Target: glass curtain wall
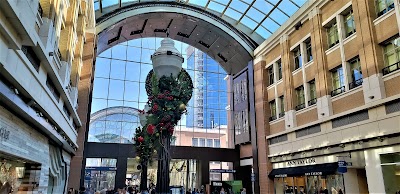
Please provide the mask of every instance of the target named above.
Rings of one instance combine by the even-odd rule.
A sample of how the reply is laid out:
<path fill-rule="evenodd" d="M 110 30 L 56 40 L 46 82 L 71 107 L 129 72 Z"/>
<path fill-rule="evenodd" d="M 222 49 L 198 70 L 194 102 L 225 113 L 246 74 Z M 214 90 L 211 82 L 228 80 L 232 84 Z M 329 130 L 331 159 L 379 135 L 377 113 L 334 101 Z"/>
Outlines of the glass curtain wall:
<path fill-rule="evenodd" d="M 132 114 L 132 110 L 143 109 L 148 99 L 145 89 L 145 82 L 147 75 L 152 68 L 150 57 L 160 45 L 162 38 L 144 38 L 129 41 L 119 44 L 99 54 L 96 59 L 92 100 L 91 117 L 91 123 L 89 129 L 89 142 L 112 143 L 131 143 L 136 129 L 140 124 L 136 115 Z M 231 139 L 227 136 L 231 134 L 227 128 L 227 110 L 224 108 L 228 105 L 227 96 L 227 81 L 224 79 L 227 75 L 223 68 L 215 61 L 204 53 L 182 42 L 175 41 L 175 46 L 182 54 L 184 58 L 183 68 L 189 73 L 194 84 L 194 89 L 193 96 L 188 105 L 188 114 L 184 115 L 176 128 L 174 133 L 176 146 L 198 146 L 227 148 Z M 208 140 L 213 140 L 213 144 L 206 142 L 194 145 L 192 142 L 193 138 Z M 93 115 L 97 115 L 103 111 L 103 117 L 93 122 Z M 118 114 L 114 109 L 119 109 Z"/>

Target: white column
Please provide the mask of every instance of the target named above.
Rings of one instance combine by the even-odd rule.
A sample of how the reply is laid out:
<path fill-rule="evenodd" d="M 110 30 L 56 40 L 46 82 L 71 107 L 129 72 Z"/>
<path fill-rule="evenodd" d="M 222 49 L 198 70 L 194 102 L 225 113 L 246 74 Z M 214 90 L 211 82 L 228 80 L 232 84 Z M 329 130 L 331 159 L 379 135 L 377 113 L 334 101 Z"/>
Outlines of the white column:
<path fill-rule="evenodd" d="M 381 168 L 379 154 L 377 150 L 377 149 L 373 150 L 366 150 L 364 151 L 366 163 L 366 168 L 365 166 L 367 179 L 369 193 L 372 194 L 380 194 L 385 193 L 385 189 L 382 170 Z"/>
<path fill-rule="evenodd" d="M 308 107 L 309 95 L 309 87 L 306 81 L 305 64 L 307 63 L 306 58 L 307 55 L 306 50 L 306 46 L 304 42 L 303 42 L 301 43 L 300 44 L 300 49 L 302 57 L 302 74 L 302 78 L 304 91 L 305 107 Z"/>
<path fill-rule="evenodd" d="M 349 79 L 350 71 L 349 66 L 346 61 L 345 59 L 345 55 L 344 48 L 343 40 L 345 37 L 344 19 L 342 15 L 338 14 L 336 17 L 338 31 L 339 41 L 339 45 L 340 49 L 341 57 L 343 72 L 344 81 L 345 91 L 348 91 L 349 89 Z"/>
<path fill-rule="evenodd" d="M 396 16 L 397 24 L 399 32 L 400 32 L 400 4 L 399 0 L 395 0 L 394 3 Z"/>
<path fill-rule="evenodd" d="M 357 171 L 356 169 L 348 168 L 348 170 L 347 172 L 343 174 L 344 178 L 344 182 L 345 192 L 348 193 L 360 193 L 359 188 L 359 186 L 357 176 Z"/>

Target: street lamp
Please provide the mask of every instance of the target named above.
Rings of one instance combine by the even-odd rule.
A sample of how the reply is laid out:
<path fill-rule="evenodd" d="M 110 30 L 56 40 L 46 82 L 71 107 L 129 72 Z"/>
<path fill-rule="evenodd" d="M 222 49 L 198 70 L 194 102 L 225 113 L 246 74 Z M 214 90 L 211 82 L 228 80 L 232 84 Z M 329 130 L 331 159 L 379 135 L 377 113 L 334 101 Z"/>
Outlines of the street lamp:
<path fill-rule="evenodd" d="M 186 106 L 192 95 L 193 89 L 193 83 L 188 73 L 181 67 L 184 60 L 182 56 L 174 46 L 174 42 L 171 38 L 166 38 L 161 41 L 161 45 L 151 57 L 154 69 L 150 71 L 146 79 L 146 91 L 149 98 L 145 108 L 139 116 L 142 127 L 137 128 L 135 138 L 135 145 L 142 168 L 141 185 L 141 190 L 145 192 L 147 184 L 147 164 L 152 161 L 154 153 L 158 154 L 157 158 L 158 162 L 156 192 L 159 194 L 166 194 L 170 192 L 169 185 L 170 181 L 169 172 L 169 166 L 171 157 L 169 152 L 171 137 L 178 122 L 181 118 L 182 114 L 186 113 Z"/>

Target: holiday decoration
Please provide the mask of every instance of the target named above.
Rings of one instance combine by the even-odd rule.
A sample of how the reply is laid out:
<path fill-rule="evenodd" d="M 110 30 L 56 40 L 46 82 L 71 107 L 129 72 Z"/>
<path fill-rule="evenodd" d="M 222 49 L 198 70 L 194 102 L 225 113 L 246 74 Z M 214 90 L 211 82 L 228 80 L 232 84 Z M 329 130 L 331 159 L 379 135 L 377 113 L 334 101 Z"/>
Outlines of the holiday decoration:
<path fill-rule="evenodd" d="M 148 101 L 144 110 L 140 111 L 139 117 L 142 127 L 138 127 L 134 138 L 137 155 L 139 159 L 142 172 L 142 182 L 147 181 L 147 165 L 151 164 L 156 154 L 158 154 L 157 189 L 157 193 L 169 193 L 169 166 L 170 156 L 169 152 L 170 144 L 175 127 L 183 114 L 187 113 L 186 106 L 192 95 L 193 89 L 193 84 L 189 74 L 185 70 L 181 68 L 183 59 L 179 52 L 174 48 L 172 39 L 166 38 L 161 42 L 161 46 L 152 57 L 154 70 L 150 71 L 146 79 L 146 91 L 148 95 Z M 141 190 L 145 189 L 147 183 L 141 183 Z"/>

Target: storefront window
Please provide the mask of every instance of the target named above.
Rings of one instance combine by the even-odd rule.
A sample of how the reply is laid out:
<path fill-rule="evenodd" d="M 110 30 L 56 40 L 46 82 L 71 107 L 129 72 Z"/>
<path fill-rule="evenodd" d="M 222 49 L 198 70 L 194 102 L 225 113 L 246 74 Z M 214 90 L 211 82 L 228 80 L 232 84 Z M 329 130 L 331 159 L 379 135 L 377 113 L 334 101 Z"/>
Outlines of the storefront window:
<path fill-rule="evenodd" d="M 382 171 L 386 193 L 395 193 L 400 190 L 400 153 L 392 153 L 390 154 L 385 154 L 380 156 L 381 162 Z"/>
<path fill-rule="evenodd" d="M 84 183 L 86 188 L 88 189 L 89 193 L 93 193 L 98 191 L 102 191 L 113 190 L 115 186 L 115 181 L 116 169 L 117 171 L 116 165 L 117 159 L 107 158 L 87 158 L 86 160 L 85 175 L 85 179 Z"/>
<path fill-rule="evenodd" d="M 337 175 L 313 176 L 300 176 L 292 177 L 274 178 L 275 194 L 340 194 L 345 194 L 344 189 L 343 176 L 339 174 Z"/>
<path fill-rule="evenodd" d="M 39 164 L 35 164 L 27 162 L 23 162 L 23 160 L 7 156 L 0 154 L 0 191 L 5 191 L 11 193 L 19 193 L 20 190 L 24 192 L 28 191 L 37 191 L 39 186 L 40 174 L 41 168 Z M 22 186 L 23 183 L 23 188 Z"/>

